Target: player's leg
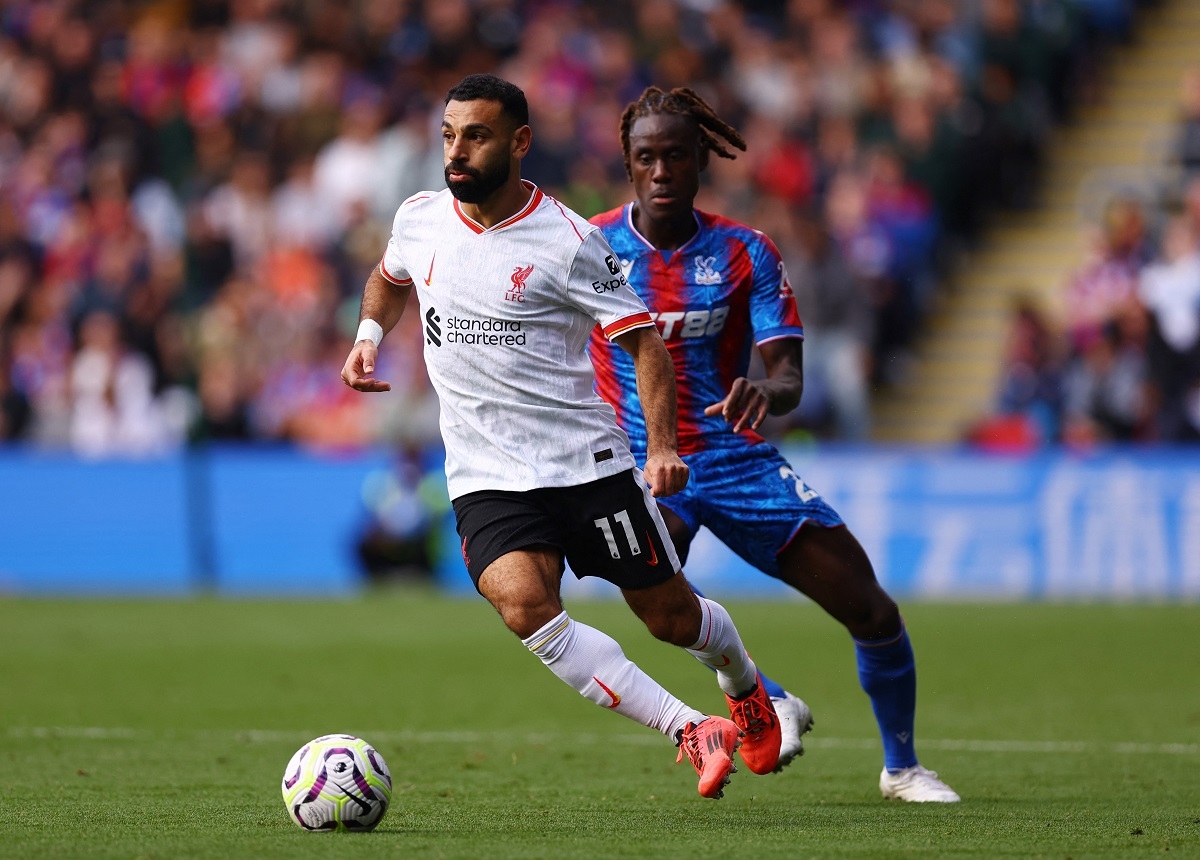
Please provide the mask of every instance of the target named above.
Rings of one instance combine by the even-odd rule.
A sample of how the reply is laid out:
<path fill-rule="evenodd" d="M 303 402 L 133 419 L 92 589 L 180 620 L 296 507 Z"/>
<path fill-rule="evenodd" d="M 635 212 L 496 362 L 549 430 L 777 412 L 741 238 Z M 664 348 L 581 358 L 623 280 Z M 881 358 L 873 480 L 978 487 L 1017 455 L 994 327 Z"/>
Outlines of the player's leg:
<path fill-rule="evenodd" d="M 686 561 L 690 550 L 690 546 L 694 533 L 682 518 L 672 510 L 660 503 L 658 509 L 670 536 L 673 545 L 682 565 L 686 565 Z M 759 669 L 761 682 L 772 699 L 782 698 L 787 694 L 783 687 Z M 689 581 L 690 588 L 698 597 L 705 598 L 702 591 Z"/>
<path fill-rule="evenodd" d="M 849 631 L 855 644 L 860 684 L 871 701 L 884 749 L 884 766 L 880 786 L 885 796 L 920 801 L 955 802 L 960 798 L 933 773 L 919 766 L 915 750 L 916 669 L 913 649 L 896 604 L 878 582 L 868 556 L 853 534 L 843 525 L 827 527 L 808 520 L 778 557 L 779 577 L 817 603 Z"/>
<path fill-rule="evenodd" d="M 618 643 L 600 631 L 572 620 L 563 608 L 558 592 L 563 569 L 562 554 L 549 547 L 536 547 L 510 552 L 491 563 L 478 579 L 478 590 L 496 609 L 509 629 L 562 680 L 593 702 L 663 732 L 671 738 L 686 724 L 704 719 L 701 713 L 689 708 L 662 689 L 625 657 Z"/>
<path fill-rule="evenodd" d="M 739 722 L 738 727 L 747 734 L 742 758 L 757 772 L 762 772 L 763 761 L 769 758 L 771 768 L 776 762 L 779 748 L 777 720 L 766 696 L 756 697 L 756 670 L 724 608 L 694 595 L 679 571 L 679 562 L 653 497 L 637 469 L 590 483 L 587 497 L 562 498 L 559 506 L 570 523 L 570 566 L 577 576 L 597 576 L 619 586 L 631 608 L 657 638 L 683 647 L 718 670 L 718 680 L 728 696 L 748 695 L 755 703 L 739 708 L 757 707 L 759 697 L 766 703 L 762 725 Z"/>
<path fill-rule="evenodd" d="M 589 700 L 668 735 L 693 760 L 701 774 L 700 794 L 719 798 L 733 768 L 731 756 L 738 743 L 738 727 L 720 717 L 708 717 L 674 697 L 625 657 L 618 643 L 600 631 L 572 620 L 563 608 L 560 595 L 561 578 L 564 571 L 561 526 L 546 510 L 546 500 L 535 493 L 473 493 L 453 501 L 465 562 L 478 590 L 493 606 L 509 628 L 558 677 Z"/>
<path fill-rule="evenodd" d="M 777 768 L 782 740 L 779 719 L 755 665 L 747 653 L 732 618 L 719 603 L 695 594 L 681 572 L 669 581 L 646 589 L 624 589 L 623 594 L 629 606 L 646 624 L 651 633 L 661 640 L 680 646 L 717 673 L 718 684 L 724 692 L 732 720 L 745 735 L 742 750 L 743 759 L 752 771 L 759 774 L 768 773 Z"/>
<path fill-rule="evenodd" d="M 660 503 L 657 508 L 663 521 L 682 566 L 686 564 L 694 532 L 681 517 L 672 510 Z M 788 694 L 783 687 L 764 673 L 758 667 L 759 678 L 771 699 L 781 699 Z M 705 598 L 703 592 L 688 580 L 691 591 L 699 598 Z"/>
<path fill-rule="evenodd" d="M 522 643 L 556 675 L 588 700 L 665 734 L 680 746 L 680 759 L 687 752 L 701 778 L 699 790 L 704 797 L 720 797 L 733 769 L 731 756 L 737 745 L 737 728 L 729 721 L 704 715 L 673 696 L 627 658 L 616 641 L 599 630 L 571 619 L 560 603 L 559 586 L 563 569 L 562 558 L 556 549 L 532 548 L 510 552 L 490 564 L 479 577 L 478 590 L 497 610 L 509 628 L 522 639 Z"/>
<path fill-rule="evenodd" d="M 673 578 L 663 583 L 644 589 L 623 589 L 622 593 L 631 610 L 642 620 L 655 638 L 682 647 L 717 673 L 718 683 L 725 694 L 734 697 L 745 695 L 758 683 L 756 666 L 747 653 L 735 625 L 726 610 L 719 604 L 695 594 L 682 573 L 677 573 Z"/>
<path fill-rule="evenodd" d="M 664 520 L 639 471 L 633 470 L 588 484 L 586 499 L 562 493 L 561 506 L 570 510 L 569 561 L 577 576 L 596 576 L 619 586 L 628 605 L 656 638 L 693 651 L 697 658 L 717 669 L 720 686 L 729 695 L 742 695 L 756 684 L 756 671 L 725 608 L 694 594 L 680 570 L 680 564 Z"/>
<path fill-rule="evenodd" d="M 803 735 L 812 730 L 814 723 L 811 710 L 805 702 L 768 676 L 758 666 L 758 680 L 771 703 L 779 722 L 780 734 L 780 751 L 774 772 L 779 772 L 797 758 L 804 754 Z M 704 597 L 703 593 L 689 581 L 692 591 L 699 597 Z"/>
<path fill-rule="evenodd" d="M 752 771 L 759 774 L 771 772 L 778 764 L 781 741 L 779 721 L 752 660 L 746 652 L 732 619 L 721 605 L 695 594 L 681 573 L 665 583 L 646 589 L 622 591 L 627 602 L 656 638 L 682 647 L 717 673 L 718 682 L 724 692 L 733 722 L 745 734 L 741 750 L 743 759 Z"/>
<path fill-rule="evenodd" d="M 692 541 L 711 502 L 710 495 L 719 496 L 724 477 L 720 455 L 715 456 L 689 455 L 686 460 L 692 468 L 692 479 L 685 491 L 658 502 L 658 509 L 681 562 L 686 562 Z M 780 736 L 780 753 L 774 770 L 778 772 L 804 753 L 803 737 L 814 725 L 811 711 L 803 700 L 789 692 L 780 684 L 762 672 L 759 668 L 759 681 L 777 716 Z M 792 531 L 787 528 L 781 528 L 773 546 L 778 546 Z M 744 472 L 738 464 L 730 471 L 732 477 Z M 701 598 L 706 596 L 689 581 L 690 588 Z M 755 535 L 750 540 L 757 541 L 761 536 Z"/>

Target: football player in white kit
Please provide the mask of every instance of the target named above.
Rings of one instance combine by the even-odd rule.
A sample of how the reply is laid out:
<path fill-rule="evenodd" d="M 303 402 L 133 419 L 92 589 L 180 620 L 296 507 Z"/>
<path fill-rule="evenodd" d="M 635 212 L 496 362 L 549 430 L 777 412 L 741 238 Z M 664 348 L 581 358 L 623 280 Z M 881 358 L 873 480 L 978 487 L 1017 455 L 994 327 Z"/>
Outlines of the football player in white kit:
<path fill-rule="evenodd" d="M 602 232 L 519 176 L 532 139 L 525 96 L 519 88 L 491 75 L 469 75 L 449 91 L 442 124 L 447 190 L 417 194 L 400 205 L 383 259 L 365 282 L 358 336 L 341 373 L 347 385 L 364 392 L 388 391 L 391 385 L 374 376 L 378 343 L 398 321 L 415 286 L 424 332 L 424 358 L 439 400 L 447 479 L 467 568 L 479 592 L 495 607 L 509 629 L 561 679 L 591 701 L 668 735 L 696 768 L 701 796 L 718 798 L 729 780 L 736 748 L 754 772 L 768 772 L 778 762 L 780 725 L 756 670 L 726 609 L 693 593 L 680 571 L 680 563 L 653 497 L 676 493 L 688 483 L 688 469 L 677 455 L 675 383 L 672 362 L 645 306 L 628 285 Z M 733 720 L 696 711 L 672 695 L 630 661 L 612 637 L 569 618 L 559 597 L 565 559 L 578 577 L 592 575 L 613 582 L 656 638 L 679 645 L 716 671 Z M 597 396 L 585 344 L 596 325 L 633 358 L 650 438 L 644 472 L 638 470 L 612 408 Z"/>

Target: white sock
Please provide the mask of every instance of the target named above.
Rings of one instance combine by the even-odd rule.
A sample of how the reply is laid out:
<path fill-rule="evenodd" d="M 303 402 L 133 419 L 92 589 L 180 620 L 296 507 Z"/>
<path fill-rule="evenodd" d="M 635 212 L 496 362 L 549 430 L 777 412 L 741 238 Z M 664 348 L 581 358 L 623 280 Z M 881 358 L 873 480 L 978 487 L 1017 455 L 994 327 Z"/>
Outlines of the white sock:
<path fill-rule="evenodd" d="M 724 693 L 732 697 L 742 696 L 754 687 L 757 677 L 756 666 L 747 654 L 739 634 L 728 612 L 718 603 L 696 595 L 701 605 L 703 617 L 699 640 L 688 651 L 700 661 L 716 670 L 719 684 Z"/>
<path fill-rule="evenodd" d="M 663 733 L 674 741 L 676 733 L 690 722 L 698 723 L 706 718 L 704 714 L 691 708 L 669 693 L 626 657 L 618 643 L 603 632 L 572 620 L 564 611 L 523 642 L 554 674 L 589 700 Z"/>

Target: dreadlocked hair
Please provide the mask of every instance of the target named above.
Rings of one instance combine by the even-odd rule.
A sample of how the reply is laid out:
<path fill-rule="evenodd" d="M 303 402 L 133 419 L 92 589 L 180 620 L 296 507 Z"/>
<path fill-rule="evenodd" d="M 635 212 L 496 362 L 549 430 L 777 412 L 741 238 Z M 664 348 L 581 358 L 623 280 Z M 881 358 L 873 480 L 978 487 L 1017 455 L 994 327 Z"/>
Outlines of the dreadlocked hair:
<path fill-rule="evenodd" d="M 630 133 L 633 123 L 638 119 L 654 114 L 667 113 L 691 117 L 697 122 L 701 146 L 722 158 L 733 159 L 737 157 L 725 144 L 745 152 L 747 144 L 738 131 L 719 117 L 705 100 L 693 90 L 687 87 L 679 87 L 666 92 L 654 85 L 646 89 L 638 99 L 627 106 L 621 117 L 620 134 L 627 176 L 632 180 L 630 145 Z"/>

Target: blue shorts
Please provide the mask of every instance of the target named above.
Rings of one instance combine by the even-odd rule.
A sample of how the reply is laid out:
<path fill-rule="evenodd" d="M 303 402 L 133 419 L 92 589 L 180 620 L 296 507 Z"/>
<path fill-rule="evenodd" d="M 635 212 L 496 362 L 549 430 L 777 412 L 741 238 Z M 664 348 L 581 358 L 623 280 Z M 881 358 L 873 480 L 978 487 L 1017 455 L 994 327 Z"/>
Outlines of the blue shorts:
<path fill-rule="evenodd" d="M 777 556 L 790 542 L 803 524 L 810 519 L 826 528 L 845 524 L 838 513 L 804 482 L 771 444 L 765 442 L 756 445 L 704 451 L 682 457 L 691 470 L 690 482 L 681 493 L 657 499 L 658 503 L 678 516 L 686 525 L 692 537 L 703 525 L 739 556 L 759 570 L 773 576 L 779 576 Z"/>

